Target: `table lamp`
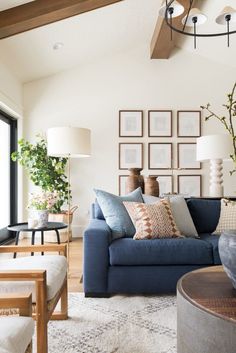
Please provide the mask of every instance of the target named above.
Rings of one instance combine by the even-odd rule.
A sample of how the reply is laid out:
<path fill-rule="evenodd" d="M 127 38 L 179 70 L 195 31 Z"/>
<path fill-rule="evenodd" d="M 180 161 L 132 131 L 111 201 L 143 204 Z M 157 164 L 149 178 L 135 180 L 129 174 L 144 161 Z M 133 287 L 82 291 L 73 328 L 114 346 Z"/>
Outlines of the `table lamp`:
<path fill-rule="evenodd" d="M 69 252 L 70 230 L 69 228 L 70 212 L 70 158 L 80 158 L 89 157 L 91 152 L 91 134 L 89 129 L 82 128 L 76 127 L 54 127 L 48 129 L 47 134 L 47 152 L 49 156 L 59 157 L 63 157 L 68 158 L 68 225 L 67 240 L 68 262 L 69 260 Z"/>
<path fill-rule="evenodd" d="M 200 137 L 196 139 L 197 143 L 197 161 L 206 161 L 210 160 L 210 184 L 209 195 L 212 197 L 224 197 L 223 180 L 223 175 L 222 171 L 223 167 L 223 160 L 230 160 L 230 155 L 232 154 L 233 148 L 232 139 L 230 135 L 224 134 L 218 135 L 209 135 Z"/>

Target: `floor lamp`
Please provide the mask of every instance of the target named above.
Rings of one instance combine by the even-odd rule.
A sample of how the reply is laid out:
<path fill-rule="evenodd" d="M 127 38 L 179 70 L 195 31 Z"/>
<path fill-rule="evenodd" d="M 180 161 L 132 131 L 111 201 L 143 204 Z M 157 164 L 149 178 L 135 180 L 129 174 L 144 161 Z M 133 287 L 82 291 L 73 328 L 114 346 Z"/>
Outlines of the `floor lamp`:
<path fill-rule="evenodd" d="M 70 230 L 70 207 L 71 209 L 70 200 L 70 186 L 71 182 L 70 167 L 71 158 L 80 158 L 89 157 L 91 152 L 91 137 L 90 130 L 88 129 L 76 127 L 54 127 L 48 129 L 47 134 L 47 151 L 49 156 L 59 157 L 63 157 L 68 158 L 68 218 L 67 241 L 67 247 L 68 265 L 69 263 L 69 252 Z M 68 272 L 69 274 L 69 267 Z"/>
<path fill-rule="evenodd" d="M 204 136 L 197 138 L 197 161 L 210 161 L 210 184 L 209 195 L 212 197 L 224 197 L 223 180 L 223 160 L 230 160 L 230 156 L 233 150 L 233 146 L 232 139 L 229 134 L 222 134 L 220 135 L 210 135 Z"/>

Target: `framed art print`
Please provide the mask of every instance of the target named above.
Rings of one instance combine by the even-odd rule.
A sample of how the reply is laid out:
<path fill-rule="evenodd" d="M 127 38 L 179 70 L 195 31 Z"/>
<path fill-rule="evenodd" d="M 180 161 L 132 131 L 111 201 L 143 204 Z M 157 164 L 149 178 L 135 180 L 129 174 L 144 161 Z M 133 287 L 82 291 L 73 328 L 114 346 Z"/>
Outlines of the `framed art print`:
<path fill-rule="evenodd" d="M 172 143 L 149 143 L 148 146 L 149 151 L 148 160 L 148 165 L 149 169 L 171 169 L 172 165 Z"/>
<path fill-rule="evenodd" d="M 134 110 L 130 110 L 124 111 L 126 110 L 123 110 L 119 111 L 119 137 L 142 137 L 143 135 L 143 111 Z"/>
<path fill-rule="evenodd" d="M 170 110 L 149 110 L 148 113 L 148 136 L 151 137 L 171 137 L 172 135 L 172 111 Z"/>
<path fill-rule="evenodd" d="M 196 160 L 196 143 L 178 143 L 177 147 L 178 153 L 178 168 L 181 169 L 201 169 L 201 163 Z"/>
<path fill-rule="evenodd" d="M 200 175 L 178 175 L 178 193 L 186 195 L 188 197 L 200 197 L 202 193 L 202 189 L 201 180 L 202 176 Z"/>
<path fill-rule="evenodd" d="M 126 183 L 128 176 L 129 175 L 119 175 L 119 195 L 122 196 L 126 195 Z"/>
<path fill-rule="evenodd" d="M 172 175 L 155 175 L 157 178 L 158 184 L 159 182 L 160 196 L 161 196 L 165 194 L 172 194 L 173 192 L 173 179 Z"/>
<path fill-rule="evenodd" d="M 201 135 L 201 111 L 178 111 L 177 116 L 177 133 L 178 137 L 200 137 Z"/>
<path fill-rule="evenodd" d="M 119 169 L 123 170 L 131 168 L 143 168 L 143 144 L 141 143 L 120 143 L 119 146 Z"/>

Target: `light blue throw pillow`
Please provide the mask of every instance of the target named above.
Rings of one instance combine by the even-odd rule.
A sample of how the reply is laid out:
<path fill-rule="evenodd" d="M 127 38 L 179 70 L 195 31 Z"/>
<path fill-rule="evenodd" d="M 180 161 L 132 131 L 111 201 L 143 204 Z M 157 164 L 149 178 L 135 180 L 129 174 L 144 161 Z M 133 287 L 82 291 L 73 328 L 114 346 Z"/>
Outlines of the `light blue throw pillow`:
<path fill-rule="evenodd" d="M 122 201 L 139 202 L 143 203 L 142 191 L 140 187 L 129 194 L 124 196 L 117 196 L 102 190 L 94 189 L 98 202 L 101 208 L 105 218 L 106 222 L 112 231 L 112 238 L 116 239 L 127 236 L 133 236 L 135 233 L 135 228 L 125 207 Z"/>

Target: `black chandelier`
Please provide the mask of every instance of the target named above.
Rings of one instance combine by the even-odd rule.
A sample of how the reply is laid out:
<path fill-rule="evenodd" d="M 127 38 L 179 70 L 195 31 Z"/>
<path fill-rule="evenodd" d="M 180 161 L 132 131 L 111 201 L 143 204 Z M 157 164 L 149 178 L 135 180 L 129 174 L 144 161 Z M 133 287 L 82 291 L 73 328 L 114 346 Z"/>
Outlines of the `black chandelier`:
<path fill-rule="evenodd" d="M 227 45 L 229 48 L 230 40 L 230 35 L 236 33 L 236 30 L 230 30 L 230 24 L 236 22 L 236 10 L 229 6 L 226 6 L 222 11 L 216 18 L 215 20 L 217 24 L 226 26 L 226 31 L 222 32 L 212 33 L 197 33 L 197 26 L 204 24 L 207 20 L 207 16 L 198 9 L 193 7 L 194 0 L 189 0 L 189 4 L 186 9 L 180 3 L 175 0 L 165 0 L 159 11 L 159 15 L 165 18 L 166 24 L 169 26 L 172 40 L 172 31 L 185 35 L 194 37 L 194 47 L 196 50 L 196 45 L 197 37 L 208 37 L 227 36 Z M 173 24 L 173 18 L 177 17 L 184 13 L 185 11 L 186 13 L 182 20 L 183 27 L 182 29 L 176 28 Z M 193 27 L 193 32 L 186 31 L 186 27 Z"/>

